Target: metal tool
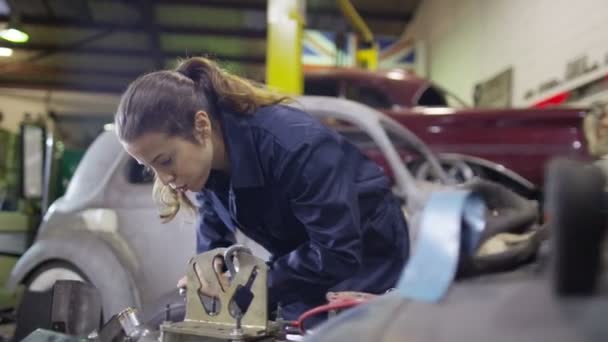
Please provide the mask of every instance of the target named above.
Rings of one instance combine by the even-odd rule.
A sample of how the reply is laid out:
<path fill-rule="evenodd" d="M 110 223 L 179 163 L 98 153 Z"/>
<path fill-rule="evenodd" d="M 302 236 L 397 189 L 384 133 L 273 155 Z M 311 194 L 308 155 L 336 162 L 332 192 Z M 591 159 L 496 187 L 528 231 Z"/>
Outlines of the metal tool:
<path fill-rule="evenodd" d="M 189 341 L 245 341 L 254 339 L 258 341 L 270 340 L 277 327 L 268 323 L 267 292 L 267 265 L 263 260 L 252 255 L 246 247 L 237 245 L 230 248 L 219 248 L 199 255 L 190 260 L 187 274 L 186 307 L 186 316 L 184 322 L 170 323 L 164 323 L 161 327 L 161 342 Z M 214 269 L 213 262 L 218 256 L 223 259 L 231 274 L 227 286 L 220 281 L 220 277 Z M 210 301 L 213 302 L 211 311 L 206 303 Z M 214 294 L 213 298 L 201 292 L 203 288 L 207 294 Z M 238 263 L 238 269 L 233 265 Z"/>

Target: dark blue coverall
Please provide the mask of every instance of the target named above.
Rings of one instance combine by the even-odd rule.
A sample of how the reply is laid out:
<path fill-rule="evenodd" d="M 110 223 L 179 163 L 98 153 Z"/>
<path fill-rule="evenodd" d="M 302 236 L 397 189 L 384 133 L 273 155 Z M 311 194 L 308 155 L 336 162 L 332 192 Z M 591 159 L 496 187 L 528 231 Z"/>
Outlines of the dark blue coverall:
<path fill-rule="evenodd" d="M 220 247 L 227 247 L 235 242 L 234 233 L 237 228 L 270 252 L 268 283 L 270 308 L 281 302 L 285 319 L 295 319 L 306 310 L 325 303 L 325 292 L 347 290 L 381 293 L 394 286 L 407 259 L 409 250 L 408 229 L 397 198 L 391 193 L 389 181 L 379 166 L 361 153 L 354 145 L 310 115 L 300 110 L 282 105 L 262 107 L 255 115 L 240 115 L 223 110 L 219 116 L 230 163 L 230 176 L 217 171 L 212 171 L 206 186 L 197 196 L 200 203 L 200 227 L 197 233 L 197 253 Z"/>

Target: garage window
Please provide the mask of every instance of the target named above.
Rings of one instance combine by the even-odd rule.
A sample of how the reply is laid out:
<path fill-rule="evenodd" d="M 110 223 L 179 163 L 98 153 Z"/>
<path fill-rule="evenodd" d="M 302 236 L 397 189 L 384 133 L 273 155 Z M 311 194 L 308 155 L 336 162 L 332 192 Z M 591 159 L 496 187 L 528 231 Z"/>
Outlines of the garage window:
<path fill-rule="evenodd" d="M 462 108 L 471 108 L 466 102 L 459 98 L 454 94 L 446 90 L 436 86 L 429 86 L 421 95 L 417 102 L 417 106 L 432 107 L 439 107 Z"/>

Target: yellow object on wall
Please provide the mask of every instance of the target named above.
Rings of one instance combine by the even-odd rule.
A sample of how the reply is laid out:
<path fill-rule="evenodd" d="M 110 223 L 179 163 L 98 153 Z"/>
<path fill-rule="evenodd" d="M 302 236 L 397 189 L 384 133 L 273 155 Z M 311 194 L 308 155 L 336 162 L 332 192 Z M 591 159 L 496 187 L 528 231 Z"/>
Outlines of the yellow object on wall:
<path fill-rule="evenodd" d="M 357 66 L 370 70 L 377 70 L 378 64 L 378 48 L 376 43 L 373 43 L 371 48 L 359 48 L 356 53 Z"/>
<path fill-rule="evenodd" d="M 292 95 L 298 95 L 303 93 L 302 46 L 302 40 L 303 28 L 305 21 L 305 0 L 268 0 L 267 11 L 267 45 L 266 68 L 266 84 L 271 88 Z"/>
<path fill-rule="evenodd" d="M 376 70 L 378 65 L 378 46 L 371 31 L 365 22 L 358 13 L 350 1 L 351 0 L 338 0 L 338 4 L 343 14 L 359 34 L 358 35 L 359 40 L 356 55 L 356 62 L 358 67 L 364 68 L 370 70 Z"/>

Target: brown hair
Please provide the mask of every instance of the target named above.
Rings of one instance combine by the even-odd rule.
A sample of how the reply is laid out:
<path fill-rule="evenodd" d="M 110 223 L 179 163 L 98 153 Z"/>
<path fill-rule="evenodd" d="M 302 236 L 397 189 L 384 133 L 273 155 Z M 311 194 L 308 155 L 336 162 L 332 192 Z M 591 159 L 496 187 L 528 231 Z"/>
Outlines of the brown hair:
<path fill-rule="evenodd" d="M 153 132 L 161 132 L 171 136 L 181 136 L 188 139 L 194 139 L 194 117 L 196 112 L 202 110 L 210 114 L 212 123 L 216 121 L 222 109 L 227 109 L 243 115 L 253 114 L 261 107 L 290 101 L 288 97 L 272 92 L 253 82 L 226 72 L 213 61 L 202 57 L 195 57 L 181 62 L 175 70 L 166 70 L 153 72 L 141 76 L 131 83 L 121 98 L 115 117 L 115 126 L 118 137 L 123 141 L 131 142 L 146 133 Z M 156 177 L 152 195 L 160 209 L 160 217 L 166 222 L 174 218 L 184 202 L 188 207 L 193 207 L 187 197 L 166 186 Z"/>

